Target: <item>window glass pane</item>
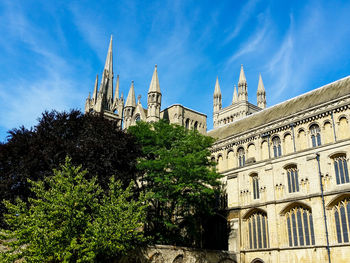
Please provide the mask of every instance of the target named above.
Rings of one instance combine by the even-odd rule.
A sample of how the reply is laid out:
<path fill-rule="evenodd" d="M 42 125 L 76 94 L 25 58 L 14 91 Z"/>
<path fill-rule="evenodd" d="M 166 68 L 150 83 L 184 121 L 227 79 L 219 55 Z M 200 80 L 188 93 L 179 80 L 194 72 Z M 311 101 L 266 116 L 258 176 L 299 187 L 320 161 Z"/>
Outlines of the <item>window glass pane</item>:
<path fill-rule="evenodd" d="M 297 246 L 298 244 L 297 230 L 296 221 L 295 214 L 294 212 L 291 214 L 292 222 L 293 237 L 294 241 L 294 246 Z"/>
<path fill-rule="evenodd" d="M 275 157 L 277 157 L 277 151 L 276 146 L 273 146 L 274 156 Z"/>
<path fill-rule="evenodd" d="M 309 217 L 309 221 L 311 233 L 311 237 L 312 245 L 316 244 L 315 243 L 314 234 L 313 222 L 312 218 L 312 214 L 310 212 Z"/>
<path fill-rule="evenodd" d="M 336 183 L 339 184 L 340 184 L 339 172 L 338 167 L 338 161 L 336 160 L 334 160 L 334 165 L 336 177 Z"/>
<path fill-rule="evenodd" d="M 257 215 L 257 227 L 258 243 L 258 248 L 262 248 L 262 244 L 261 231 L 261 221 L 260 219 L 261 215 Z"/>
<path fill-rule="evenodd" d="M 317 145 L 320 146 L 321 144 L 321 140 L 320 133 L 317 133 Z"/>
<path fill-rule="evenodd" d="M 299 192 L 299 188 L 298 177 L 298 173 L 296 169 L 294 172 L 295 177 L 296 191 Z"/>
<path fill-rule="evenodd" d="M 340 176 L 340 180 L 342 184 L 345 183 L 344 173 L 343 164 L 341 160 L 342 159 L 338 159 L 339 171 Z"/>
<path fill-rule="evenodd" d="M 292 240 L 291 225 L 289 215 L 288 213 L 287 218 L 287 224 L 288 230 L 289 242 L 289 246 L 292 246 Z"/>
<path fill-rule="evenodd" d="M 340 210 L 341 219 L 341 223 L 343 234 L 343 240 L 344 242 L 348 242 L 349 241 L 348 236 L 347 224 L 346 220 L 345 209 L 343 205 L 341 205 Z"/>
<path fill-rule="evenodd" d="M 254 248 L 252 246 L 252 230 L 251 223 L 251 219 L 249 219 L 249 245 L 250 249 Z"/>
<path fill-rule="evenodd" d="M 349 181 L 349 176 L 347 162 L 345 158 L 343 158 L 343 165 L 345 178 L 345 182 L 348 183 Z"/>
<path fill-rule="evenodd" d="M 257 177 L 256 180 L 256 195 L 258 199 L 260 198 L 259 193 L 259 182 Z"/>
<path fill-rule="evenodd" d="M 295 181 L 294 174 L 293 170 L 290 169 L 289 171 L 291 178 L 292 192 L 295 192 Z"/>
<path fill-rule="evenodd" d="M 338 243 L 342 243 L 341 231 L 339 217 L 338 211 L 335 207 L 335 214 L 334 212 L 335 217 L 335 221 L 336 227 L 337 237 Z"/>
<path fill-rule="evenodd" d="M 304 245 L 304 238 L 302 222 L 301 215 L 301 210 L 303 209 L 298 209 L 297 214 L 297 221 L 299 237 L 299 245 L 302 246 Z"/>
<path fill-rule="evenodd" d="M 281 156 L 282 155 L 281 150 L 281 145 L 279 143 L 278 148 L 278 156 Z"/>
<path fill-rule="evenodd" d="M 303 213 L 303 220 L 305 232 L 305 241 L 306 245 L 310 245 L 309 227 L 308 222 L 307 213 L 308 212 L 304 210 Z"/>
<path fill-rule="evenodd" d="M 287 171 L 288 185 L 288 190 L 290 194 L 291 192 L 291 177 L 290 179 L 291 176 L 289 171 Z"/>
<path fill-rule="evenodd" d="M 244 154 L 242 159 L 244 160 L 242 162 L 244 167 L 245 163 L 245 155 Z"/>
<path fill-rule="evenodd" d="M 256 248 L 257 248 L 257 244 L 256 235 L 257 234 L 256 229 L 255 216 L 254 216 L 252 221 L 253 227 L 253 234 L 252 232 L 253 238 L 253 247 Z"/>
<path fill-rule="evenodd" d="M 266 227 L 265 223 L 266 224 L 265 220 L 265 216 L 262 216 L 262 226 L 263 242 L 263 248 L 266 248 L 267 247 L 267 243 L 266 236 L 267 235 L 266 231 Z"/>
<path fill-rule="evenodd" d="M 315 136 L 313 135 L 311 136 L 312 142 L 312 146 L 315 147 L 316 147 L 316 145 Z"/>

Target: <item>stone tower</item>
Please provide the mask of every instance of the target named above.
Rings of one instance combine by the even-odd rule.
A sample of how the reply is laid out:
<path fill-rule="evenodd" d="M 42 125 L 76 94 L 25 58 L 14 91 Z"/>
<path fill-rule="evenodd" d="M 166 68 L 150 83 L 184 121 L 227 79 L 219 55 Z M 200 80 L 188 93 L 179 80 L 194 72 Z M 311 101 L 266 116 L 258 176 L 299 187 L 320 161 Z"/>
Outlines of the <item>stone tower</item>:
<path fill-rule="evenodd" d="M 257 106 L 263 109 L 267 108 L 266 107 L 266 95 L 263 82 L 262 79 L 261 74 L 259 74 L 259 80 L 257 92 Z"/>
<path fill-rule="evenodd" d="M 149 88 L 147 100 L 148 109 L 147 110 L 147 122 L 155 122 L 159 121 L 160 117 L 161 100 L 162 94 L 161 94 L 159 82 L 157 70 L 157 65 L 155 65 L 155 67 L 152 78 Z"/>

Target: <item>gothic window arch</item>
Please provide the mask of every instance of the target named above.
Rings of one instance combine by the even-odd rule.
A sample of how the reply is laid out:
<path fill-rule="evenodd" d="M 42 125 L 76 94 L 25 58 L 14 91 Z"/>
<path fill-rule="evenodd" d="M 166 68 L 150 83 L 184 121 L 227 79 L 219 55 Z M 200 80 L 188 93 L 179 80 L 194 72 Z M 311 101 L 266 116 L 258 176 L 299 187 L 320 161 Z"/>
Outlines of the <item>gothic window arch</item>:
<path fill-rule="evenodd" d="M 299 178 L 297 166 L 294 164 L 290 164 L 292 165 L 285 166 L 285 170 L 287 175 L 288 188 L 288 192 L 291 193 L 295 192 L 299 192 Z"/>
<path fill-rule="evenodd" d="M 350 227 L 350 196 L 346 194 L 345 198 L 344 196 L 336 199 L 330 207 L 331 211 L 332 222 L 334 226 L 334 232 L 335 242 L 340 243 L 349 243 Z"/>
<path fill-rule="evenodd" d="M 138 113 L 135 117 L 135 122 L 137 122 L 141 121 L 140 113 L 139 115 Z"/>
<path fill-rule="evenodd" d="M 253 197 L 254 199 L 258 199 L 260 198 L 259 187 L 259 178 L 257 173 L 254 173 L 249 176 L 251 176 L 253 192 Z"/>
<path fill-rule="evenodd" d="M 243 147 L 240 147 L 237 151 L 238 157 L 238 161 L 239 167 L 243 167 L 245 164 L 245 152 Z"/>
<path fill-rule="evenodd" d="M 267 215 L 264 211 L 258 210 L 256 210 L 248 216 L 246 218 L 247 234 L 248 234 L 247 243 L 247 247 L 250 249 L 254 249 L 265 248 L 269 247 L 268 225 Z"/>
<path fill-rule="evenodd" d="M 315 244 L 314 229 L 311 209 L 307 207 L 300 205 L 296 205 L 291 208 L 284 214 L 286 225 L 288 240 L 288 245 L 291 247 L 304 246 L 313 245 Z"/>
<path fill-rule="evenodd" d="M 310 130 L 312 145 L 312 147 L 320 146 L 321 144 L 321 140 L 320 129 L 318 125 L 317 124 L 313 124 L 310 126 Z"/>
<path fill-rule="evenodd" d="M 198 123 L 197 120 L 194 124 L 194 130 L 198 130 Z"/>
<path fill-rule="evenodd" d="M 274 157 L 280 157 L 282 155 L 281 146 L 281 141 L 279 137 L 278 136 L 274 136 L 272 139 L 272 140 L 273 147 Z"/>
<path fill-rule="evenodd" d="M 187 118 L 185 122 L 185 128 L 188 129 L 189 129 L 190 122 L 191 121 Z"/>
<path fill-rule="evenodd" d="M 336 179 L 336 183 L 339 184 L 349 183 L 350 182 L 349 173 L 346 155 L 345 153 L 339 153 L 341 154 L 336 154 L 331 157 L 333 159 L 335 175 Z"/>

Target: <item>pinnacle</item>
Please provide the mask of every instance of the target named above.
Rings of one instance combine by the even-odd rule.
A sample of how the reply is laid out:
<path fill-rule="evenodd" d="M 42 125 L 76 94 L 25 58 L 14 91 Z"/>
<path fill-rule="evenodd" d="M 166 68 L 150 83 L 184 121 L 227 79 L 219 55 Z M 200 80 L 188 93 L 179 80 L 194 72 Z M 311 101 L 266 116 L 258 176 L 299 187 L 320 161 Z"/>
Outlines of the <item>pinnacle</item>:
<path fill-rule="evenodd" d="M 113 57 L 112 42 L 113 44 L 112 34 L 111 36 L 109 46 L 106 59 L 105 65 L 104 69 L 108 70 L 110 74 L 111 73 L 113 72 Z"/>
<path fill-rule="evenodd" d="M 236 85 L 234 85 L 234 90 L 232 104 L 236 102 L 238 102 L 238 97 L 237 92 Z"/>
<path fill-rule="evenodd" d="M 244 84 L 242 83 L 247 83 L 243 67 L 243 64 L 241 64 L 241 69 L 240 71 L 239 82 L 237 83 L 242 84 L 240 83 Z"/>
<path fill-rule="evenodd" d="M 259 80 L 258 87 L 257 91 L 260 92 L 258 91 L 262 92 L 265 92 L 264 85 L 262 79 L 261 74 L 259 74 Z"/>
<path fill-rule="evenodd" d="M 215 95 L 221 95 L 220 84 L 219 86 L 218 76 L 217 76 L 215 85 L 214 94 Z"/>
<path fill-rule="evenodd" d="M 132 81 L 129 92 L 127 98 L 125 105 L 125 107 L 129 106 L 134 107 L 136 107 L 135 91 L 134 88 L 134 81 Z"/>
<path fill-rule="evenodd" d="M 161 93 L 160 88 L 158 76 L 157 71 L 157 65 L 156 63 L 152 78 L 149 89 L 148 93 L 153 92 Z"/>

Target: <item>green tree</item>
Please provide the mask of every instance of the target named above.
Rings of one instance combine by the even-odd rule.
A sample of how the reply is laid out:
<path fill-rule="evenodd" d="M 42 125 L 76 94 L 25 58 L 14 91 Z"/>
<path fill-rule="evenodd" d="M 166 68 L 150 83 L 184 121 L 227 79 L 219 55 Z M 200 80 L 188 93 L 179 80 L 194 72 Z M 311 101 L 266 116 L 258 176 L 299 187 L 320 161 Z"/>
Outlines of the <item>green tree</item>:
<path fill-rule="evenodd" d="M 31 195 L 28 179 L 35 181 L 42 180 L 47 176 L 52 175 L 52 169 L 58 169 L 60 164 L 64 162 L 67 155 L 71 157 L 73 165 L 82 165 L 83 169 L 87 169 L 90 177 L 97 176 L 99 184 L 104 190 L 108 189 L 109 178 L 114 174 L 122 183 L 124 188 L 128 186 L 131 181 L 136 181 L 136 160 L 139 155 L 140 150 L 133 137 L 121 131 L 115 122 L 93 114 L 83 114 L 79 111 L 73 110 L 69 112 L 44 112 L 37 125 L 32 129 L 28 130 L 23 127 L 9 131 L 8 141 L 0 144 L 0 200 L 6 199 L 12 201 L 19 197 L 25 202 Z M 0 205 L 0 225 L 4 226 L 2 216 L 6 211 L 2 203 Z"/>
<path fill-rule="evenodd" d="M 138 122 L 136 126 L 130 127 L 128 131 L 135 136 L 142 147 L 142 156 L 139 160 L 137 167 L 141 173 L 140 182 L 142 190 L 146 192 L 152 192 L 151 203 L 148 210 L 145 230 L 145 234 L 153 238 L 153 242 L 157 243 L 190 246 L 202 246 L 203 222 L 215 212 L 215 200 L 220 190 L 220 176 L 215 170 L 214 163 L 209 160 L 210 153 L 209 148 L 213 142 L 212 138 L 200 134 L 196 131 L 187 130 L 177 125 L 171 125 L 164 121 L 154 123 Z"/>
<path fill-rule="evenodd" d="M 11 229 L 6 231 L 10 250 L 0 255 L 2 262 L 10 262 L 22 257 L 28 262 L 106 262 L 111 259 L 123 255 L 145 241 L 142 229 L 142 225 L 145 215 L 145 199 L 141 196 L 137 202 L 132 197 L 132 183 L 123 191 L 120 182 L 114 181 L 113 176 L 110 181 L 108 191 L 104 192 L 98 184 L 96 178 L 86 179 L 87 171 L 81 171 L 81 167 L 72 166 L 71 161 L 67 158 L 65 164 L 61 166 L 61 170 L 54 170 L 54 175 L 37 182 L 29 181 L 36 198 L 29 198 L 29 209 L 26 203 L 18 199 L 15 204 L 5 201 L 9 214 L 5 215 L 6 220 Z"/>

